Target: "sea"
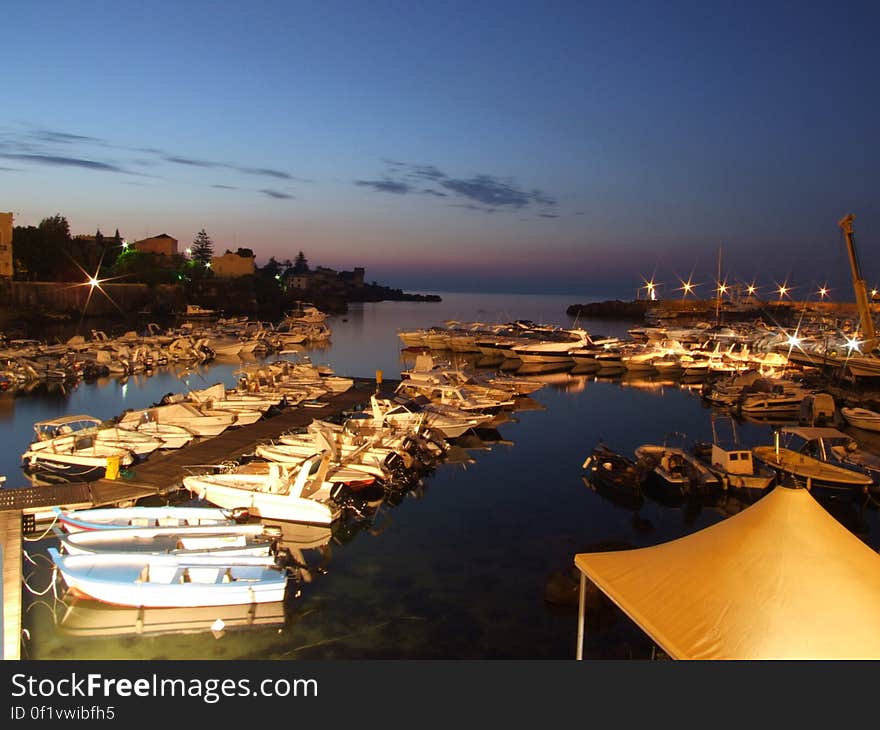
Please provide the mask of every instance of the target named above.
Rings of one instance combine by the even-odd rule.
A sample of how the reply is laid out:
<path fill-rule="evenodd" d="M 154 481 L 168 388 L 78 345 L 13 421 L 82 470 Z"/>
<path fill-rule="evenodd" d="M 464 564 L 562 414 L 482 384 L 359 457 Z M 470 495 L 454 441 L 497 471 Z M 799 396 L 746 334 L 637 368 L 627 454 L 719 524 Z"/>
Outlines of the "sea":
<path fill-rule="evenodd" d="M 700 396 L 699 385 L 672 379 L 615 377 L 560 370 L 528 374 L 546 383 L 489 438 L 470 438 L 405 492 L 383 500 L 364 518 L 342 521 L 331 529 L 290 527 L 283 536 L 303 570 L 285 601 L 250 609 L 131 609 L 71 598 L 53 576 L 46 550 L 58 542 L 50 531 L 25 537 L 22 658 L 39 660 L 154 659 L 270 660 L 429 659 L 573 660 L 577 650 L 578 578 L 573 559 L 578 552 L 654 546 L 706 528 L 749 507 L 733 495 L 681 502 L 647 497 L 635 503 L 595 489 L 584 477 L 583 462 L 599 441 L 628 456 L 644 443 L 712 441 L 712 410 Z M 403 349 L 398 331 L 440 325 L 448 321 L 502 323 L 518 319 L 586 329 L 593 335 L 625 336 L 634 321 L 574 319 L 565 312 L 569 305 L 591 301 L 567 296 L 438 292 L 441 302 L 353 303 L 346 313 L 328 318 L 332 340 L 300 354 L 345 376 L 397 380 L 416 355 Z M 0 394 L 0 472 L 7 477 L 6 488 L 28 484 L 18 461 L 32 439 L 34 422 L 68 414 L 86 414 L 109 420 L 126 409 L 147 407 L 167 394 L 236 381 L 241 362 L 215 361 L 203 366 L 162 368 L 154 373 Z M 623 613 L 598 594 L 590 594 L 584 658 L 647 659 L 658 656 L 652 641 Z M 845 526 L 876 550 L 880 544 L 877 510 L 873 503 L 846 502 L 825 507 Z M 745 447 L 772 443 L 772 424 L 737 422 L 738 439 Z"/>

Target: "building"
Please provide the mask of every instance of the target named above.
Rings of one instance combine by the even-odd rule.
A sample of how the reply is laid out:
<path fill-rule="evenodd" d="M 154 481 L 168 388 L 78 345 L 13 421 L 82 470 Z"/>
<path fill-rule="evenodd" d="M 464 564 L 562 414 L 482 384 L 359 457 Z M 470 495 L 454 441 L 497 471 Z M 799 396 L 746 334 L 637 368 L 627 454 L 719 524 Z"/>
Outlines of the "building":
<path fill-rule="evenodd" d="M 13 213 L 9 212 L 0 212 L 0 277 L 7 277 L 11 278 L 13 275 L 13 256 L 12 243 L 13 221 Z"/>
<path fill-rule="evenodd" d="M 167 256 L 172 256 L 178 254 L 178 240 L 164 233 L 156 236 L 133 242 L 132 247 L 137 251 Z"/>
<path fill-rule="evenodd" d="M 211 262 L 211 269 L 216 277 L 223 278 L 233 278 L 255 274 L 254 254 L 248 249 L 238 249 L 237 252 L 226 251 L 225 255 L 212 257 Z"/>

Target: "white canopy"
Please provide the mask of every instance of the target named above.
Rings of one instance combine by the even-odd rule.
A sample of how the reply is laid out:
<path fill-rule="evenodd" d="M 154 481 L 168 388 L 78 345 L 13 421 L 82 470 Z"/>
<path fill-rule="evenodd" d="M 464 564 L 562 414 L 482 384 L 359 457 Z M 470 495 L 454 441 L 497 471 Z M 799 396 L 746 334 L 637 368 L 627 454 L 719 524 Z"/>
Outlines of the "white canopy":
<path fill-rule="evenodd" d="M 699 532 L 656 546 L 625 551 L 576 554 L 575 564 L 581 573 L 581 608 L 579 618 L 578 657 L 582 652 L 585 578 L 589 578 L 661 647 L 674 659 L 880 659 L 880 556 L 830 515 L 806 490 L 779 486 L 747 509 Z"/>

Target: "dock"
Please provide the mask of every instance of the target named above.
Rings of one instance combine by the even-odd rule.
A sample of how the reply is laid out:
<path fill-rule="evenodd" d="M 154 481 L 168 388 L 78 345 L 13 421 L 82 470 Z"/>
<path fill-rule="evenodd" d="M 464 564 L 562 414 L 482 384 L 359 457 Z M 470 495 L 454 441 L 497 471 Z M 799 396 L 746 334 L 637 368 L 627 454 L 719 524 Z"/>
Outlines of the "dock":
<path fill-rule="evenodd" d="M 321 407 L 292 406 L 275 415 L 246 426 L 228 429 L 221 434 L 167 453 L 152 454 L 142 462 L 123 472 L 119 479 L 79 483 L 0 489 L 0 559 L 3 583 L 2 628 L 3 659 L 20 659 L 22 620 L 22 535 L 34 532 L 38 515 L 50 512 L 52 508 L 75 509 L 135 503 L 138 499 L 172 493 L 182 488 L 182 478 L 189 474 L 207 470 L 214 465 L 237 460 L 252 453 L 257 445 L 270 441 L 288 431 L 307 426 L 314 418 L 327 419 L 368 404 L 370 397 L 380 385 L 373 379 L 354 379 L 353 387 L 343 393 L 325 396 L 319 401 L 327 404 Z M 393 389 L 398 381 L 384 381 L 383 388 Z"/>
<path fill-rule="evenodd" d="M 20 511 L 0 511 L 0 564 L 2 564 L 2 615 L 2 624 L 0 636 L 2 640 L 2 660 L 20 660 L 21 644 L 21 628 L 22 612 L 21 608 L 22 576 L 22 517 Z"/>

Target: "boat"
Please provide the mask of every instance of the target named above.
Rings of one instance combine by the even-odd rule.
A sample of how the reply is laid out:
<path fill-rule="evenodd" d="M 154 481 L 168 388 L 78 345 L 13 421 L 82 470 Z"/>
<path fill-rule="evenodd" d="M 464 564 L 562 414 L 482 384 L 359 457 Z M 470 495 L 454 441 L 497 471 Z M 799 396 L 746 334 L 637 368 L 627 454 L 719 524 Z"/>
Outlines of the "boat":
<path fill-rule="evenodd" d="M 710 493 L 722 485 L 719 477 L 691 453 L 680 447 L 647 443 L 636 448 L 635 453 L 638 461 L 655 474 L 666 488 L 683 496 Z"/>
<path fill-rule="evenodd" d="M 596 491 L 611 500 L 628 506 L 637 507 L 643 500 L 642 488 L 648 472 L 643 463 L 636 462 L 599 442 L 582 464 L 588 485 Z"/>
<path fill-rule="evenodd" d="M 217 638 L 229 631 L 283 627 L 286 621 L 285 602 L 281 601 L 227 606 L 151 608 L 115 606 L 89 598 L 66 595 L 63 599 L 63 611 L 57 625 L 59 632 L 70 637 L 122 637 L 155 636 L 174 634 L 212 633 Z"/>
<path fill-rule="evenodd" d="M 199 555 L 158 555 L 139 553 L 123 553 L 64 555 L 51 546 L 47 552 L 71 592 L 110 604 L 145 608 L 244 605 L 284 600 L 289 575 L 287 569 L 277 564 L 274 557 Z"/>
<path fill-rule="evenodd" d="M 40 443 L 37 448 L 31 447 L 21 455 L 21 466 L 29 474 L 48 481 L 88 481 L 101 479 L 118 473 L 119 468 L 131 466 L 135 460 L 134 454 L 127 449 L 98 443 L 94 434 L 87 434 L 57 443 L 48 442 Z"/>
<path fill-rule="evenodd" d="M 201 318 L 211 318 L 219 316 L 217 310 L 203 307 L 197 304 L 187 304 L 184 316 L 187 318 L 192 318 L 196 317 Z"/>
<path fill-rule="evenodd" d="M 153 406 L 145 409 L 126 411 L 119 420 L 120 427 L 127 428 L 129 424 L 137 425 L 142 423 L 149 422 L 182 426 L 198 437 L 209 437 L 217 435 L 238 422 L 237 414 L 230 411 L 222 411 L 198 408 L 195 404 L 184 402 L 177 402 Z"/>
<path fill-rule="evenodd" d="M 176 449 L 185 446 L 195 438 L 195 434 L 184 426 L 165 423 L 157 423 L 150 420 L 137 424 L 130 422 L 119 426 L 119 429 L 133 430 L 160 440 L 162 449 Z"/>
<path fill-rule="evenodd" d="M 57 526 L 53 526 L 54 533 L 66 554 L 102 554 L 116 552 L 130 552 L 160 554 L 207 554 L 267 556 L 275 554 L 281 531 L 276 528 L 270 528 L 260 523 L 199 526 L 132 527 L 122 529 L 67 532 Z"/>
<path fill-rule="evenodd" d="M 250 517 L 246 509 L 231 510 L 211 507 L 170 506 L 152 506 L 110 507 L 76 510 L 63 510 L 55 506 L 50 513 L 67 532 L 128 528 L 135 527 L 168 527 L 222 525 L 228 526 L 244 522 Z"/>
<path fill-rule="evenodd" d="M 184 488 L 199 498 L 223 508 L 246 508 L 250 513 L 261 518 L 310 524 L 329 525 L 342 515 L 342 505 L 333 498 L 341 492 L 336 483 L 331 482 L 329 452 L 316 455 L 295 467 L 286 469 L 279 463 L 271 463 L 269 474 L 253 474 L 229 472 L 186 476 L 182 479 Z"/>
<path fill-rule="evenodd" d="M 126 449 L 137 457 L 145 457 L 162 446 L 162 441 L 147 434 L 120 428 L 115 425 L 89 415 L 70 415 L 42 421 L 37 421 L 34 425 L 35 437 L 29 447 L 30 450 L 50 449 L 59 452 L 67 452 L 76 441 L 84 442 L 82 437 L 92 436 L 97 445 Z"/>
<path fill-rule="evenodd" d="M 874 478 L 855 465 L 845 466 L 834 462 L 829 441 L 850 438 L 837 429 L 814 427 L 784 427 L 774 431 L 774 444 L 754 447 L 752 451 L 756 457 L 776 471 L 781 480 L 787 480 L 814 492 L 818 495 L 832 497 L 851 497 L 870 494 L 874 487 Z M 786 446 L 782 445 L 783 436 L 786 440 Z"/>
<path fill-rule="evenodd" d="M 720 480 L 722 489 L 748 500 L 754 500 L 763 495 L 775 482 L 776 474 L 773 470 L 762 464 L 755 464 L 752 451 L 742 446 L 739 441 L 734 420 L 728 416 L 731 433 L 729 442 L 722 443 L 719 437 L 715 418 L 712 419 L 713 443 L 701 443 L 694 444 L 694 455 L 706 465 Z"/>
<path fill-rule="evenodd" d="M 840 413 L 847 424 L 853 427 L 873 431 L 880 431 L 880 413 L 861 407 L 840 407 Z"/>

